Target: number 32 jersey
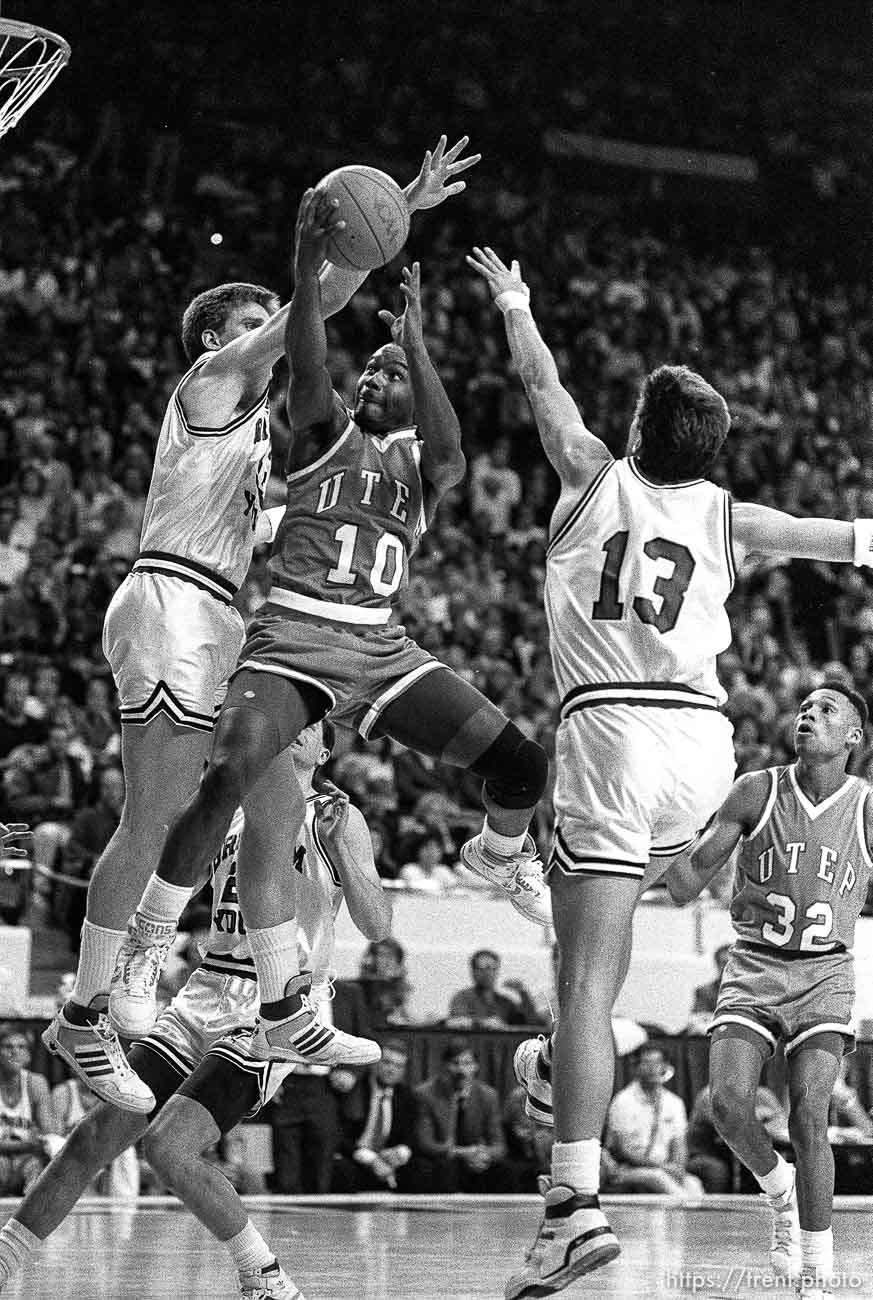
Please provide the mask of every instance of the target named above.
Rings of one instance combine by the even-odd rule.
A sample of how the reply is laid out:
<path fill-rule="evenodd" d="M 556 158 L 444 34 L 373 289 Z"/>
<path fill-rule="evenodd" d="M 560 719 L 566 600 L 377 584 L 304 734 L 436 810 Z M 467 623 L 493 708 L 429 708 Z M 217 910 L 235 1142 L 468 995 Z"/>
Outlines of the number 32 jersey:
<path fill-rule="evenodd" d="M 741 846 L 730 913 L 739 938 L 788 952 L 817 952 L 853 946 L 855 923 L 865 901 L 872 868 L 865 827 L 865 807 L 872 787 L 860 778 L 849 775 L 839 789 L 818 804 L 813 804 L 801 789 L 793 766 L 768 769 L 770 788 L 764 810 Z"/>
<path fill-rule="evenodd" d="M 704 479 L 675 485 L 657 484 L 646 479 L 632 457 L 609 462 L 570 510 L 553 517 L 548 550 L 545 597 L 554 672 L 565 711 L 595 704 L 639 703 L 692 704 L 702 694 L 709 708 L 721 704 L 726 697 L 716 677 L 715 657 L 730 644 L 731 632 L 724 606 L 736 576 L 730 542 L 730 498 L 727 492 Z"/>

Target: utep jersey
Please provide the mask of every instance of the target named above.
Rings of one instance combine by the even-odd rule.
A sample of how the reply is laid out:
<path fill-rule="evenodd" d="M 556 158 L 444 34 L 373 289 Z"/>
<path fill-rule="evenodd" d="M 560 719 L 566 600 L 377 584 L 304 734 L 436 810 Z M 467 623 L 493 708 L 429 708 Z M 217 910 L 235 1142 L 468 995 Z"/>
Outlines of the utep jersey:
<path fill-rule="evenodd" d="M 397 430 L 380 437 L 365 433 L 350 419 L 343 433 L 315 463 L 287 474 L 287 506 L 274 543 L 270 567 L 273 576 L 271 599 L 298 611 L 353 624 L 387 624 L 392 608 L 408 583 L 408 560 L 425 528 L 422 479 L 420 469 L 420 441 L 415 428 Z"/>
<path fill-rule="evenodd" d="M 715 657 L 730 644 L 731 632 L 724 606 L 735 577 L 730 541 L 730 498 L 725 491 L 703 479 L 678 486 L 649 483 L 631 458 L 611 461 L 569 511 L 553 517 L 548 548 L 545 599 L 555 676 L 562 702 L 572 693 L 596 703 L 638 699 L 652 687 L 664 699 L 664 687 L 671 687 L 678 703 L 695 691 L 709 696 L 714 707 L 726 697 L 716 678 Z"/>
<path fill-rule="evenodd" d="M 320 839 L 315 816 L 319 802 L 325 796 L 310 796 L 306 802 L 304 822 L 294 850 L 294 864 L 296 871 L 296 920 L 298 931 L 298 956 L 301 970 L 309 970 L 324 980 L 332 973 L 334 965 L 334 921 L 343 900 L 343 891 L 339 875 Z M 212 918 L 206 962 L 211 970 L 220 966 L 222 957 L 227 958 L 227 973 L 254 972 L 254 967 L 237 893 L 237 865 L 239 845 L 244 822 L 242 810 L 237 809 L 222 847 L 211 865 L 213 897 Z"/>
<path fill-rule="evenodd" d="M 741 846 L 730 912 L 738 937 L 781 950 L 809 952 L 852 947 L 856 920 L 864 904 L 873 867 L 868 850 L 864 821 L 865 804 L 872 787 L 858 777 L 849 776 L 838 790 L 817 806 L 811 803 L 800 789 L 793 766 L 769 769 L 770 791 L 762 816 Z"/>
<path fill-rule="evenodd" d="M 151 556 L 165 556 L 166 569 L 157 559 L 148 567 L 172 573 L 171 557 L 190 560 L 238 589 L 246 573 L 252 556 L 254 529 L 263 503 L 272 465 L 267 391 L 248 410 L 221 428 L 210 429 L 189 425 L 179 399 L 186 380 L 206 358 L 204 354 L 184 376 L 170 399 L 159 436 L 141 536 L 141 550 Z"/>

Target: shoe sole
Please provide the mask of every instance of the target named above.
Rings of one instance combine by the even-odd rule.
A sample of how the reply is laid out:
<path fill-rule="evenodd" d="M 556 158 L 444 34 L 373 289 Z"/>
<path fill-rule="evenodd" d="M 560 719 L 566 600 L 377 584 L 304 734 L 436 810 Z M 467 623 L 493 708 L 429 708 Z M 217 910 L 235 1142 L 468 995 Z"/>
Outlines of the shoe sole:
<path fill-rule="evenodd" d="M 253 1041 L 249 1049 L 252 1057 L 257 1060 L 310 1065 L 323 1065 L 329 1068 L 347 1066 L 362 1066 L 377 1063 L 381 1058 L 381 1049 L 376 1044 L 377 1052 L 352 1056 L 346 1054 L 328 1059 L 304 1055 L 290 1048 L 275 1047 L 268 1043 L 263 1047 Z"/>
<path fill-rule="evenodd" d="M 103 1101 L 122 1110 L 137 1114 L 148 1115 L 157 1106 L 153 1094 L 150 1103 L 141 1103 L 121 1098 L 115 1095 L 110 1095 L 91 1079 L 72 1054 L 52 1035 L 50 1030 L 45 1030 L 41 1036 L 42 1043 L 51 1054 L 60 1057 L 75 1076 L 83 1082 L 87 1088 Z"/>
<path fill-rule="evenodd" d="M 524 1110 L 528 1116 L 546 1127 L 554 1127 L 554 1122 L 553 1108 L 551 1103 L 543 1099 L 537 1098 L 529 1086 L 525 1077 L 520 1071 L 514 1053 L 513 1060 L 513 1071 L 518 1084 L 522 1086 L 525 1092 Z"/>
<path fill-rule="evenodd" d="M 567 1288 L 577 1279 L 602 1267 L 618 1258 L 621 1253 L 621 1248 L 614 1237 L 611 1242 L 604 1242 L 557 1272 L 548 1280 L 542 1279 L 513 1294 L 512 1300 L 531 1300 L 552 1295 Z"/>
<path fill-rule="evenodd" d="M 157 1013 L 146 1026 L 141 1023 L 135 1025 L 119 1016 L 114 1008 L 111 995 L 110 995 L 107 1013 L 111 1022 L 117 1033 L 131 1040 L 136 1041 L 145 1038 L 153 1029 L 157 1019 Z"/>

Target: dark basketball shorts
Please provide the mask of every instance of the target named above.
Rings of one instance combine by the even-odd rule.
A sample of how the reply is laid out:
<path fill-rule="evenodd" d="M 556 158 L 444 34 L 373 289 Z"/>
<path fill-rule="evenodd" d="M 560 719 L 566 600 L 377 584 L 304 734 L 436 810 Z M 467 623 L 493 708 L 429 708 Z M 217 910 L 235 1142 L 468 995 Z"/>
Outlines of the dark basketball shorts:
<path fill-rule="evenodd" d="M 752 1031 L 763 1039 L 771 1056 L 779 1039 L 783 1040 L 786 1057 L 818 1033 L 835 1031 L 846 1039 L 846 1052 L 854 1049 L 854 1028 L 852 1017 L 855 998 L 854 963 L 852 953 L 842 950 L 831 953 L 782 953 L 740 940 L 731 948 L 723 974 L 717 1004 L 708 1032 L 722 1025 L 735 1025 Z"/>
<path fill-rule="evenodd" d="M 446 667 L 406 635 L 404 627 L 396 625 L 347 629 L 337 624 L 292 617 L 283 609 L 278 612 L 267 603 L 252 621 L 235 673 L 247 670 L 283 677 L 316 688 L 324 697 L 326 715 L 329 711 L 332 721 L 358 730 L 367 739 L 384 709 L 425 674 Z"/>

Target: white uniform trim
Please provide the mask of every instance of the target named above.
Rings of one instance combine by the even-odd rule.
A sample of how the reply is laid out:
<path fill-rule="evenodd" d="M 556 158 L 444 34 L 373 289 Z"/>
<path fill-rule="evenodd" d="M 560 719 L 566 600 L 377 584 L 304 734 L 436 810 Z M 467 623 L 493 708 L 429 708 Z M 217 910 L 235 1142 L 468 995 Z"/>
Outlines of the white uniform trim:
<path fill-rule="evenodd" d="M 286 483 L 290 484 L 303 477 L 312 473 L 327 463 L 343 445 L 350 435 L 355 426 L 350 415 L 348 422 L 343 432 L 333 444 L 315 461 L 308 465 L 286 474 Z"/>
<path fill-rule="evenodd" d="M 852 1021 L 848 1023 L 830 1022 L 822 1022 L 802 1031 L 786 1042 L 784 1050 L 786 1057 L 798 1048 L 802 1043 L 819 1034 L 827 1032 L 837 1032 L 844 1036 L 854 1038 L 855 1034 L 855 1027 Z"/>
<path fill-rule="evenodd" d="M 768 773 L 770 780 L 770 789 L 761 815 L 756 825 L 744 839 L 750 840 L 760 833 L 769 820 L 776 802 L 778 787 L 778 776 L 776 768 L 769 768 Z"/>
<path fill-rule="evenodd" d="M 143 704 L 120 709 L 121 723 L 129 725 L 147 725 L 162 712 L 178 725 L 207 732 L 213 731 L 215 714 L 204 715 L 185 708 L 178 700 L 169 686 L 161 679 Z"/>
<path fill-rule="evenodd" d="M 267 600 L 265 608 L 276 604 L 303 613 L 328 619 L 332 621 L 356 625 L 379 626 L 387 624 L 391 615 L 391 607 L 374 608 L 324 601 L 273 585 Z"/>
<path fill-rule="evenodd" d="M 867 840 L 865 818 L 865 811 L 869 795 L 869 791 L 863 798 L 859 800 L 857 807 L 857 831 L 860 849 L 866 865 L 873 871 L 873 862 L 871 859 Z"/>
<path fill-rule="evenodd" d="M 364 739 L 368 738 L 372 728 L 385 708 L 413 685 L 415 681 L 434 670 L 445 668 L 445 664 L 435 661 L 421 665 L 396 681 L 374 701 L 365 715 L 358 729 L 360 734 Z"/>
<path fill-rule="evenodd" d="M 707 1027 L 706 1033 L 710 1033 L 719 1026 L 727 1024 L 738 1024 L 756 1032 L 775 1048 L 777 1040 L 774 1034 L 757 1021 L 739 1014 L 727 1012 L 716 1017 Z"/>
<path fill-rule="evenodd" d="M 234 676 L 244 669 L 250 671 L 271 674 L 297 681 L 302 681 L 319 689 L 329 698 L 331 709 L 336 705 L 336 697 L 334 692 L 322 681 L 308 674 L 279 665 L 263 663 L 251 660 L 246 660 L 239 663 L 234 671 Z"/>

